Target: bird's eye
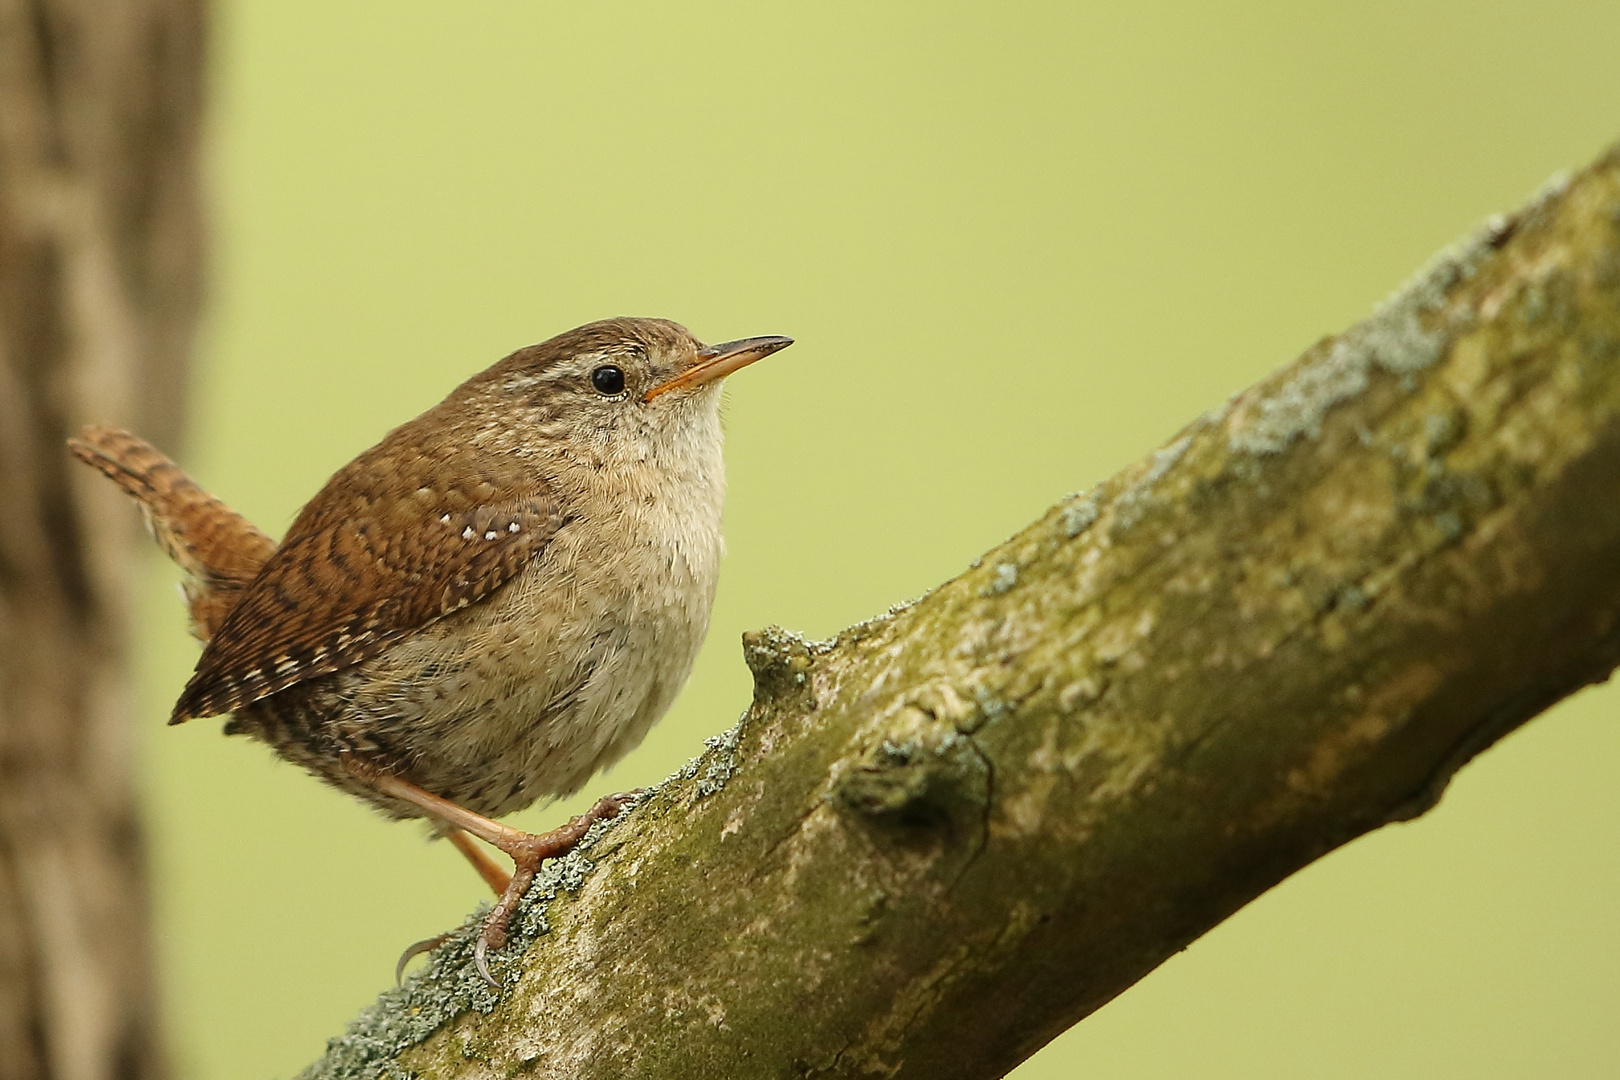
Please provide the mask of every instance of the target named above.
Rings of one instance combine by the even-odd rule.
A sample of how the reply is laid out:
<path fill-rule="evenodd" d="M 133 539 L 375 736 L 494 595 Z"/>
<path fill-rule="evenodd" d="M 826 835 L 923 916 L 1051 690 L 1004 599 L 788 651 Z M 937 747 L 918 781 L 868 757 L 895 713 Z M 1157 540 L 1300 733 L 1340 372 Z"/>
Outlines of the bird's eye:
<path fill-rule="evenodd" d="M 591 374 L 591 381 L 594 388 L 600 393 L 607 396 L 613 396 L 622 393 L 625 388 L 625 377 L 623 372 L 619 367 L 612 365 L 603 365 L 593 370 Z"/>

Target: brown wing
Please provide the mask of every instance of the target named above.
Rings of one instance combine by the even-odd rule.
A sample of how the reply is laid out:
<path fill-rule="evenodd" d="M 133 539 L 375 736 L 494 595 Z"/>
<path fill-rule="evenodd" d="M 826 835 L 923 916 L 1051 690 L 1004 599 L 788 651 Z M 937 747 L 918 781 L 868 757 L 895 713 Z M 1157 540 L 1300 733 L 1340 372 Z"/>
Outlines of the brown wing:
<path fill-rule="evenodd" d="M 483 471 L 450 483 L 432 474 L 444 469 L 425 456 L 386 456 L 386 444 L 341 471 L 308 506 L 208 644 L 169 722 L 233 711 L 300 682 L 340 670 L 380 653 L 389 645 L 452 612 L 483 599 L 520 572 L 563 523 L 556 500 L 542 482 L 511 465 L 500 478 Z M 425 478 L 421 484 L 409 481 L 413 472 Z"/>

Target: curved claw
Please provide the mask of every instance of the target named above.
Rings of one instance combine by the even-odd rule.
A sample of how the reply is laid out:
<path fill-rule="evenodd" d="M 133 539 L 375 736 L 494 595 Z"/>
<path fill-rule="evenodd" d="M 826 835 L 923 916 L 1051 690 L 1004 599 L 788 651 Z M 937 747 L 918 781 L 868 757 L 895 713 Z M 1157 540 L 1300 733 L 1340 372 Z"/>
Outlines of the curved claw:
<path fill-rule="evenodd" d="M 487 960 L 487 941 L 481 934 L 475 945 L 474 956 L 475 965 L 480 974 L 493 989 L 499 990 L 501 984 L 493 976 L 489 968 Z"/>
<path fill-rule="evenodd" d="M 424 940 L 416 942 L 405 949 L 396 963 L 396 986 L 401 984 L 404 971 L 409 962 L 417 956 L 430 952 L 440 946 L 449 936 L 449 931 Z"/>

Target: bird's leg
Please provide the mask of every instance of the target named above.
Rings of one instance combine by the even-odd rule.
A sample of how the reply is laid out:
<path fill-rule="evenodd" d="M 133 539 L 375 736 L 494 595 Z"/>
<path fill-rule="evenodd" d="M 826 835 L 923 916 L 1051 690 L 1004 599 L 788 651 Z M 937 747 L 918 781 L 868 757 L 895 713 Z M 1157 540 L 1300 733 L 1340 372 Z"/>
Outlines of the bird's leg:
<path fill-rule="evenodd" d="M 464 856 L 497 896 L 503 895 L 511 883 L 511 877 L 481 848 L 460 828 L 449 827 L 444 830 L 444 837 Z"/>
<path fill-rule="evenodd" d="M 582 839 L 596 821 L 614 818 L 632 794 L 621 793 L 603 797 L 588 811 L 556 829 L 540 834 L 526 833 L 473 812 L 398 777 L 383 772 L 346 754 L 343 760 L 349 771 L 381 793 L 411 804 L 453 830 L 461 830 L 493 845 L 514 859 L 515 869 L 493 910 L 487 916 L 475 948 L 475 962 L 482 976 L 493 986 L 500 986 L 488 970 L 487 954 L 490 949 L 499 949 L 505 944 L 509 922 L 544 859 L 562 857 Z M 426 942 L 412 948 L 402 959 L 401 965 L 419 952 L 435 946 Z"/>

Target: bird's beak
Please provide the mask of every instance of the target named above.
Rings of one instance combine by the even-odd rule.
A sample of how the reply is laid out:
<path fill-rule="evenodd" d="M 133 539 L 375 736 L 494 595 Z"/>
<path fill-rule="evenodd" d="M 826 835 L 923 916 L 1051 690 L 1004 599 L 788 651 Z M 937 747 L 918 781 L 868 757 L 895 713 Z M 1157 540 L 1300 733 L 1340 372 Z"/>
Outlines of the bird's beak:
<path fill-rule="evenodd" d="M 781 336 L 763 336 L 743 339 L 707 346 L 698 352 L 694 364 L 673 377 L 649 389 L 644 396 L 644 401 L 651 401 L 665 392 L 686 388 L 694 388 L 720 379 L 793 343 L 793 338 Z"/>

